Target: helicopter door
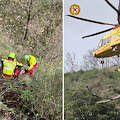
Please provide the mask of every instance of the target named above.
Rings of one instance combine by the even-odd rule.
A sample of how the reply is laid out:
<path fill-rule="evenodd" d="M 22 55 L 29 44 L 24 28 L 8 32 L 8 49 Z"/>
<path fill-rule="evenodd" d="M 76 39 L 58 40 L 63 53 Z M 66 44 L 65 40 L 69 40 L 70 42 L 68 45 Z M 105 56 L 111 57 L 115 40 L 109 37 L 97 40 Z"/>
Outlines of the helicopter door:
<path fill-rule="evenodd" d="M 105 45 L 108 45 L 106 44 L 110 43 L 111 39 L 111 37 L 109 37 L 105 39 L 101 39 L 101 40 L 98 45 L 98 49 L 99 49 Z"/>
<path fill-rule="evenodd" d="M 110 43 L 111 39 L 111 37 L 108 37 L 107 42 L 107 44 Z"/>
<path fill-rule="evenodd" d="M 113 47 L 115 44 L 115 42 L 114 42 L 117 38 L 117 35 L 115 33 L 112 37 L 113 42 L 112 42 Z"/>
<path fill-rule="evenodd" d="M 113 40 L 117 39 L 116 38 L 116 34 L 113 35 Z"/>

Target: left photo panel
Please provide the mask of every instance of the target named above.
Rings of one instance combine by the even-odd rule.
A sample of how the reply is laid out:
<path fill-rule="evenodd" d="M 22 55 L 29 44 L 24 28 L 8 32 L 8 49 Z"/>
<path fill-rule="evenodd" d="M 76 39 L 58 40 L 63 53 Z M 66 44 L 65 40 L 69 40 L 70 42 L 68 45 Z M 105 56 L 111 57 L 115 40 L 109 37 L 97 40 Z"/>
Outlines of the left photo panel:
<path fill-rule="evenodd" d="M 8 0 L 0 0 L 0 61 L 1 59 L 0 66 L 0 120 L 62 120 L 63 116 L 62 110 L 63 110 L 62 103 L 63 99 L 63 95 L 62 90 L 63 86 L 63 21 L 62 17 L 63 9 L 63 4 L 62 0 Z"/>

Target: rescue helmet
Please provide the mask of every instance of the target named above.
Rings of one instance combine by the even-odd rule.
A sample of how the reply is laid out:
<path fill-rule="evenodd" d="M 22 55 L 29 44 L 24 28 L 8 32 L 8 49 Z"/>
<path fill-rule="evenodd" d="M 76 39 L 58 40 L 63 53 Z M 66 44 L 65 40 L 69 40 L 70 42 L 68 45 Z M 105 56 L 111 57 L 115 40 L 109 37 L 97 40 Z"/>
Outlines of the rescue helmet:
<path fill-rule="evenodd" d="M 25 60 L 29 60 L 29 55 L 25 55 L 24 59 L 25 57 Z"/>
<path fill-rule="evenodd" d="M 8 56 L 8 58 L 16 59 L 15 58 L 15 53 L 11 52 L 10 53 Z"/>

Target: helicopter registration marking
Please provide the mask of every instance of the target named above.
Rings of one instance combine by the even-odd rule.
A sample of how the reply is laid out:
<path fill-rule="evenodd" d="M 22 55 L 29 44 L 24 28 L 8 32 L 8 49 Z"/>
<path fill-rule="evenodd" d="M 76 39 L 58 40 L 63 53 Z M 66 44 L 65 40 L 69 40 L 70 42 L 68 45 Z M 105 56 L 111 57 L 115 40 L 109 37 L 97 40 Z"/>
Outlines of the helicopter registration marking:
<path fill-rule="evenodd" d="M 109 44 L 107 45 L 101 49 L 96 52 L 99 52 L 109 46 L 111 44 Z"/>

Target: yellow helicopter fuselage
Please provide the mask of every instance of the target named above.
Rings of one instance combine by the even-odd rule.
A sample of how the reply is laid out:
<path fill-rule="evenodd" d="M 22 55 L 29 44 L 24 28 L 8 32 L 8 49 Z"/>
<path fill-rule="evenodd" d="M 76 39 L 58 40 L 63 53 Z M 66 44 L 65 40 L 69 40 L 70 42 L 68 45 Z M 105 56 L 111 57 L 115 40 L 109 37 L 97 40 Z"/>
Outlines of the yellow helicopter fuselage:
<path fill-rule="evenodd" d="M 99 44 L 97 49 L 94 51 L 93 56 L 97 58 L 101 58 L 110 57 L 117 55 L 117 57 L 120 53 L 120 26 L 116 26 L 118 27 L 113 28 L 113 30 L 102 38 Z M 114 51 L 114 49 L 116 49 L 117 47 L 117 50 Z"/>

